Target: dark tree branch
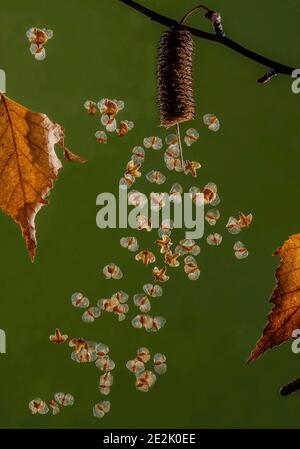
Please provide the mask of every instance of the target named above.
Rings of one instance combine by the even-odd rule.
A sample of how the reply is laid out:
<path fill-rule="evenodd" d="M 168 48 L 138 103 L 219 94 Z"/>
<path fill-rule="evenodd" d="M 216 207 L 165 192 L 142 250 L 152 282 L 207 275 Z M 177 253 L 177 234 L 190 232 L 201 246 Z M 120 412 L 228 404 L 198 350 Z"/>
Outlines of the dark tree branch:
<path fill-rule="evenodd" d="M 278 74 L 282 74 L 291 76 L 295 68 L 290 67 L 267 58 L 242 46 L 229 38 L 225 36 L 221 37 L 214 34 L 193 28 L 184 26 L 184 27 L 190 31 L 192 35 L 208 40 L 217 42 L 225 46 L 230 48 L 236 52 L 271 69 Z M 147 17 L 151 20 L 168 27 L 173 25 L 182 26 L 175 20 L 167 17 L 155 12 L 144 6 L 139 4 L 133 0 L 118 0 L 122 3 L 134 9 Z"/>

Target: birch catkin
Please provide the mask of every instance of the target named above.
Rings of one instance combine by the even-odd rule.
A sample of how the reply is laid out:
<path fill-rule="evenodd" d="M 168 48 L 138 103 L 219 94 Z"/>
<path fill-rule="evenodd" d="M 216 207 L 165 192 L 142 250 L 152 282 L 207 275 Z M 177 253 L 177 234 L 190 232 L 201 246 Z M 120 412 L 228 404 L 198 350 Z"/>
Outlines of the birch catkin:
<path fill-rule="evenodd" d="M 193 88 L 193 60 L 194 46 L 191 33 L 187 30 L 173 26 L 167 29 L 163 34 L 159 44 L 157 73 L 158 89 L 158 102 L 160 113 L 160 126 L 168 128 L 176 124 L 194 119 L 195 115 L 195 106 Z"/>

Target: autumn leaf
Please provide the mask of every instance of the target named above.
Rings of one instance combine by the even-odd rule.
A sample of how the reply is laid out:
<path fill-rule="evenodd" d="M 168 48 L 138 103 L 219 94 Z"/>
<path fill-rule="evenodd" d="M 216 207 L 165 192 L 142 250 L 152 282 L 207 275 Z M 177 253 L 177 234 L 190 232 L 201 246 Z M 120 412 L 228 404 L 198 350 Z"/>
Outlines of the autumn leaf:
<path fill-rule="evenodd" d="M 0 207 L 7 214 L 20 226 L 32 261 L 34 260 L 37 242 L 36 237 L 35 219 L 38 212 L 43 205 L 47 204 L 46 198 L 53 186 L 62 165 L 55 152 L 54 146 L 57 142 L 64 148 L 65 159 L 83 161 L 64 147 L 64 129 L 59 125 L 54 123 L 44 114 L 34 112 L 10 99 L 0 92 Z"/>
<path fill-rule="evenodd" d="M 68 161 L 69 162 L 76 162 L 85 163 L 86 161 L 86 160 L 75 154 L 71 152 L 68 148 L 64 147 L 64 144 L 60 142 L 58 143 L 62 144 L 64 152 L 64 159 Z"/>
<path fill-rule="evenodd" d="M 262 355 L 267 350 L 279 345 L 292 337 L 292 333 L 295 329 L 300 328 L 300 234 L 295 234 L 288 239 L 273 255 L 279 255 L 282 259 L 279 267 L 276 271 L 277 284 L 269 301 L 275 305 L 268 317 L 268 323 L 264 330 L 262 336 L 257 343 L 247 362 L 252 362 Z"/>

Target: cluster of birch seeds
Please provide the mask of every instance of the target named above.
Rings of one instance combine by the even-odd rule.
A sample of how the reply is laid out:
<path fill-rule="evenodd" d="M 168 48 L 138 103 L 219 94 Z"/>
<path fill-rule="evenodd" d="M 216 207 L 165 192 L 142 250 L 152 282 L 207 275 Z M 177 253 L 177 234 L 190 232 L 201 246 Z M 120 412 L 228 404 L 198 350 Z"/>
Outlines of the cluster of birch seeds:
<path fill-rule="evenodd" d="M 146 364 L 151 360 L 151 355 L 149 349 L 145 347 L 141 347 L 137 351 L 136 357 L 132 360 L 130 360 L 125 364 L 128 370 L 135 375 L 135 386 L 137 390 L 143 392 L 147 392 L 153 387 L 156 382 L 157 378 L 153 371 L 149 370 L 146 370 Z M 166 357 L 165 355 L 160 353 L 156 353 L 153 358 L 153 368 L 156 373 L 160 375 L 165 374 L 167 370 Z"/>
<path fill-rule="evenodd" d="M 95 115 L 99 112 L 101 117 L 100 121 L 101 125 L 105 128 L 106 132 L 102 130 L 96 130 L 95 137 L 97 141 L 102 144 L 106 144 L 108 140 L 107 133 L 116 133 L 120 137 L 124 137 L 129 131 L 133 129 L 134 125 L 133 121 L 123 120 L 117 121 L 117 117 L 118 113 L 124 109 L 124 102 L 120 100 L 104 98 L 97 102 L 90 100 L 86 100 L 84 103 L 84 107 L 87 111 L 89 115 Z"/>
<path fill-rule="evenodd" d="M 75 292 L 71 297 L 71 301 L 73 306 L 77 308 L 86 309 L 88 309 L 83 312 L 82 316 L 82 320 L 87 323 L 91 323 L 95 321 L 96 319 L 100 317 L 101 313 L 101 309 L 99 307 L 93 306 L 89 307 L 90 303 L 89 299 L 85 297 L 82 293 L 78 292 Z"/>
<path fill-rule="evenodd" d="M 113 376 L 111 372 L 115 367 L 115 362 L 109 357 L 109 347 L 104 343 L 91 342 L 81 338 L 74 338 L 69 342 L 69 346 L 73 349 L 71 356 L 72 360 L 78 363 L 89 363 L 94 362 L 97 369 L 101 371 L 98 388 L 101 395 L 107 396 L 110 392 L 113 384 Z M 104 401 L 94 405 L 93 410 L 93 415 L 98 418 L 102 418 L 110 409 L 110 401 Z"/>
<path fill-rule="evenodd" d="M 226 227 L 229 233 L 233 235 L 239 234 L 242 229 L 248 228 L 251 224 L 254 216 L 250 213 L 247 215 L 239 211 L 239 217 L 237 218 L 230 216 L 227 223 Z M 234 253 L 236 258 L 240 260 L 248 257 L 249 253 L 245 245 L 241 241 L 237 241 L 233 246 Z"/>
<path fill-rule="evenodd" d="M 89 300 L 80 293 L 74 293 L 71 298 L 72 303 L 73 307 L 86 308 L 88 309 L 82 314 L 82 320 L 86 323 L 91 323 L 100 317 L 102 311 L 112 313 L 117 315 L 119 321 L 123 321 L 126 317 L 127 312 L 129 311 L 129 307 L 127 303 L 129 296 L 126 292 L 120 290 L 115 293 L 109 298 L 103 298 L 98 300 L 96 306 L 89 307 Z"/>
<path fill-rule="evenodd" d="M 26 35 L 31 45 L 30 46 L 30 51 L 37 61 L 41 61 L 45 59 L 46 57 L 46 52 L 44 46 L 47 42 L 49 40 L 53 37 L 53 31 L 49 29 L 44 29 L 46 28 L 41 29 L 36 27 L 31 27 L 31 28 L 27 30 Z"/>
<path fill-rule="evenodd" d="M 144 329 L 148 332 L 156 332 L 160 330 L 165 325 L 166 321 L 165 317 L 157 316 L 153 317 L 147 313 L 151 310 L 151 305 L 150 298 L 160 298 L 163 294 L 163 290 L 160 285 L 148 283 L 143 285 L 143 293 L 138 293 L 133 296 L 133 301 L 134 305 L 138 308 L 141 313 L 135 316 L 132 320 L 132 326 L 137 329 Z"/>
<path fill-rule="evenodd" d="M 107 298 L 98 300 L 97 304 L 100 309 L 106 312 L 112 313 L 118 316 L 118 321 L 123 321 L 126 317 L 127 312 L 128 314 L 129 308 L 127 302 L 129 298 L 128 294 L 121 290 L 112 295 L 110 298 Z"/>
<path fill-rule="evenodd" d="M 156 332 L 163 328 L 167 320 L 163 317 L 150 315 L 152 300 L 156 301 L 164 294 L 160 284 L 169 281 L 169 270 L 181 267 L 189 280 L 194 281 L 200 277 L 200 270 L 196 258 L 200 253 L 200 246 L 192 239 L 182 239 L 174 245 L 171 237 L 174 226 L 173 220 L 164 218 L 158 230 L 158 238 L 154 241 L 158 254 L 148 248 L 141 248 L 137 238 L 133 235 L 120 238 L 120 245 L 134 256 L 135 261 L 145 267 L 152 266 L 153 283 L 143 284 L 143 291 L 133 295 L 133 304 L 139 310 L 130 323 L 136 329 L 143 329 L 147 332 Z M 82 338 L 72 338 L 68 344 L 72 348 L 71 359 L 77 363 L 88 363 L 95 362 L 96 367 L 102 372 L 99 381 L 99 392 L 106 397 L 110 393 L 113 382 L 112 372 L 116 365 L 109 355 L 109 347 L 105 344 L 86 340 Z M 120 183 L 128 191 L 128 205 L 142 207 L 148 200 L 147 196 L 137 190 L 131 189 L 136 180 L 142 176 L 140 169 L 145 160 L 145 153 L 149 150 L 162 150 L 163 140 L 155 135 L 143 139 L 143 146 L 135 146 Z M 135 386 L 138 391 L 148 392 L 156 382 L 158 376 L 167 372 L 166 355 L 157 352 L 152 358 L 153 370 L 146 369 L 151 359 L 149 348 L 141 347 L 137 352 L 136 357 L 126 363 L 127 369 L 135 375 Z M 108 312 L 117 315 L 119 321 L 124 320 L 129 309 L 128 303 L 129 295 L 120 289 L 109 298 L 99 299 L 96 306 L 91 306 L 88 298 L 81 293 L 73 293 L 71 300 L 73 306 L 84 310 L 82 318 L 84 322 L 90 323 L 100 316 L 101 312 Z M 204 206 L 208 208 L 204 218 L 209 226 L 216 226 L 220 219 L 220 211 L 216 207 L 220 202 L 217 185 L 211 182 L 201 187 L 193 186 L 188 189 L 193 203 L 204 200 Z M 164 160 L 168 169 L 196 176 L 201 165 L 198 161 L 187 160 L 181 165 L 180 144 L 176 134 L 169 134 L 165 140 L 167 147 L 164 153 Z M 108 132 L 116 132 L 121 135 L 117 128 L 116 115 L 125 106 L 121 101 L 104 99 L 97 104 L 89 101 L 84 104 L 90 115 L 95 115 L 99 109 L 102 116 L 101 121 Z M 249 227 L 252 221 L 252 214 L 245 215 L 241 212 L 238 218 L 230 217 L 226 226 L 229 233 L 235 235 L 245 228 Z M 123 276 L 122 270 L 114 263 L 110 263 L 101 270 L 107 280 L 120 280 Z M 110 411 L 111 405 L 109 400 L 97 402 L 93 407 L 93 415 L 97 418 L 102 418 Z M 176 181 L 170 188 L 169 197 L 174 204 L 182 202 L 183 187 Z M 166 182 L 166 176 L 157 169 L 153 169 L 145 176 L 149 182 L 160 185 Z M 164 205 L 164 194 L 151 192 L 149 196 L 152 210 L 161 210 Z M 151 218 L 140 214 L 137 218 L 137 231 L 152 232 Z M 217 132 L 220 127 L 219 119 L 212 114 L 205 114 L 203 121 L 210 131 Z M 199 131 L 190 127 L 183 138 L 187 147 L 191 147 L 199 138 Z M 33 412 L 43 414 L 48 406 L 40 398 L 30 402 L 30 407 Z M 236 258 L 241 259 L 247 257 L 248 251 L 242 242 L 237 241 L 233 247 Z M 223 236 L 215 231 L 206 237 L 207 244 L 211 246 L 220 246 Z M 69 338 L 57 329 L 49 338 L 53 344 L 62 344 Z M 105 133 L 97 136 L 101 138 L 108 140 Z M 158 262 L 159 258 L 163 259 L 163 266 Z"/>
<path fill-rule="evenodd" d="M 74 405 L 75 399 L 74 401 L 74 396 L 69 393 L 58 392 L 54 394 L 54 399 L 51 399 L 46 402 L 40 398 L 35 398 L 29 402 L 29 409 L 32 414 L 38 414 L 45 415 L 51 410 L 53 415 L 60 413 L 61 407 L 70 406 Z"/>

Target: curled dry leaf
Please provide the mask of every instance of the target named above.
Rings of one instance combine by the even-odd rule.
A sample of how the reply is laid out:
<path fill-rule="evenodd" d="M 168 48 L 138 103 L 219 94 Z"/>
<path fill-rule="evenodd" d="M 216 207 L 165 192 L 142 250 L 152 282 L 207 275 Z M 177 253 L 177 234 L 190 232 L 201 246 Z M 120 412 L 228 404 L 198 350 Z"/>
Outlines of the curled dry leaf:
<path fill-rule="evenodd" d="M 263 334 L 257 343 L 247 362 L 252 362 L 262 355 L 267 350 L 279 345 L 292 337 L 292 332 L 296 329 L 300 327 L 300 233 L 290 237 L 274 254 L 281 256 L 281 262 L 276 271 L 277 284 L 269 301 L 275 305 L 268 317 L 268 325 L 263 329 Z"/>
<path fill-rule="evenodd" d="M 46 198 L 53 186 L 62 165 L 55 152 L 54 145 L 58 143 L 63 147 L 65 159 L 72 161 L 76 160 L 82 162 L 84 161 L 64 147 L 64 131 L 61 126 L 52 122 L 45 114 L 34 112 L 10 99 L 0 92 L 0 207 L 7 214 L 20 226 L 32 261 L 34 260 L 37 242 L 36 238 L 35 217 L 41 207 L 47 203 Z"/>

